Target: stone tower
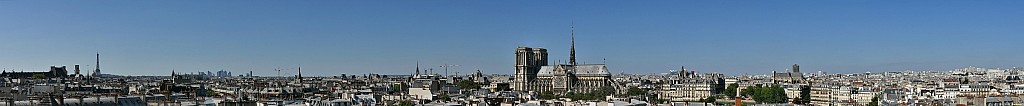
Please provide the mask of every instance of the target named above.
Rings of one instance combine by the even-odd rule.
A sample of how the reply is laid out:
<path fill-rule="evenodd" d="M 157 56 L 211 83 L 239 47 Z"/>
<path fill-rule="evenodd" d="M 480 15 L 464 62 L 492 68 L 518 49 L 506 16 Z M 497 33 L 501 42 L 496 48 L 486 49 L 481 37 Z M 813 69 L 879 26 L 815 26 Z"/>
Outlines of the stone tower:
<path fill-rule="evenodd" d="M 792 67 L 792 71 L 795 73 L 799 73 L 799 65 L 798 64 L 794 64 Z"/>
<path fill-rule="evenodd" d="M 542 48 L 518 47 L 515 52 L 516 58 L 514 78 L 511 88 L 515 90 L 520 90 L 525 91 L 530 89 L 526 87 L 532 81 L 536 78 L 537 74 L 540 70 L 541 66 L 545 66 L 548 65 L 547 60 L 547 49 Z"/>

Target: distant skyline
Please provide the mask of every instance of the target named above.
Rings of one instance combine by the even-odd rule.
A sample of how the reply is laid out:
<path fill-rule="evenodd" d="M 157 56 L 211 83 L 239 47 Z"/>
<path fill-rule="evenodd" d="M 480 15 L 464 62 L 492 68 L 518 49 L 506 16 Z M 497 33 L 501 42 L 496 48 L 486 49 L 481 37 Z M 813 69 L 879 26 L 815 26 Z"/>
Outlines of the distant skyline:
<path fill-rule="evenodd" d="M 479 70 L 486 74 L 512 74 L 515 48 L 519 46 L 548 48 L 550 60 L 568 61 L 570 25 L 575 24 L 577 58 L 580 63 L 607 63 L 611 73 L 660 73 L 676 70 L 682 65 L 702 73 L 717 72 L 729 75 L 762 74 L 786 70 L 793 64 L 800 64 L 802 72 L 854 73 L 914 70 L 929 70 L 942 71 L 970 66 L 993 68 L 1024 67 L 1024 35 L 1024 8 L 1019 7 L 1024 1 L 948 1 L 938 0 L 882 1 L 825 1 L 803 0 L 767 1 L 535 1 L 243 1 L 51 1 L 8 0 L 0 3 L 0 67 L 8 70 L 45 71 L 52 65 L 83 65 L 82 69 L 93 70 L 95 53 L 101 53 L 102 72 L 120 75 L 169 75 L 171 71 L 187 72 L 227 70 L 241 76 L 251 70 L 257 75 L 268 76 L 277 75 L 276 68 L 283 68 L 282 75 L 295 75 L 294 67 L 303 67 L 303 76 L 361 75 L 370 73 L 391 74 L 412 74 L 418 60 L 421 66 L 443 74 L 443 64 L 460 65 L 448 69 L 464 75 Z"/>

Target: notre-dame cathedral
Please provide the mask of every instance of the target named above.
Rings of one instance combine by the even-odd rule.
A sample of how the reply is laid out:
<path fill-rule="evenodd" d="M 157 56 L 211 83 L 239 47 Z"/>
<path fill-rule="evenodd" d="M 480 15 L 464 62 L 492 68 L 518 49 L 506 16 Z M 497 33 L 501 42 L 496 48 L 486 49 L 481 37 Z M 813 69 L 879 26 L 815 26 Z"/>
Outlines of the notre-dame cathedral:
<path fill-rule="evenodd" d="M 512 85 L 512 89 L 522 91 L 531 91 L 539 93 L 546 92 L 551 92 L 557 94 L 563 94 L 571 92 L 576 93 L 589 93 L 597 90 L 606 89 L 611 86 L 611 75 L 604 64 L 576 64 L 575 58 L 574 35 L 572 33 L 572 44 L 570 52 L 570 62 L 565 64 L 548 65 L 547 50 L 543 48 L 519 47 L 516 50 L 516 60 L 514 78 Z"/>

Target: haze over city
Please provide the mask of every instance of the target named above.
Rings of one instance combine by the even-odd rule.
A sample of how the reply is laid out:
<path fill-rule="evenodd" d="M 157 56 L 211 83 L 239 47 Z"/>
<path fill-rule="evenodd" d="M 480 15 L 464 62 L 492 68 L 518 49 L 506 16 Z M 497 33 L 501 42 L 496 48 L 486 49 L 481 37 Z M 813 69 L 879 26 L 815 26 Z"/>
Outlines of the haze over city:
<path fill-rule="evenodd" d="M 88 69 L 92 67 L 96 53 L 100 53 L 104 73 L 123 75 L 168 75 L 172 69 L 181 72 L 211 71 L 224 70 L 242 73 L 252 70 L 256 76 L 276 75 L 276 68 L 291 70 L 300 65 L 308 76 L 357 75 L 373 73 L 407 75 L 414 72 L 416 62 L 439 73 L 443 64 L 460 65 L 449 69 L 466 75 L 477 70 L 490 74 L 513 74 L 514 50 L 519 46 L 542 47 L 548 49 L 551 61 L 567 61 L 570 47 L 570 26 L 575 26 L 577 59 L 581 63 L 608 63 L 613 73 L 662 73 L 678 69 L 680 65 L 699 72 L 716 72 L 728 75 L 769 74 L 773 70 L 784 71 L 794 64 L 800 64 L 805 72 L 854 73 L 917 70 L 943 71 L 970 66 L 997 68 L 1021 67 L 1024 49 L 1020 28 L 1024 23 L 1024 10 L 1018 1 L 897 1 L 890 3 L 874 3 L 867 1 L 653 1 L 649 2 L 581 1 L 329 1 L 322 2 L 276 1 L 40 1 L 13 0 L 0 3 L 0 67 L 9 70 L 41 71 L 52 65 L 67 65 L 80 64 Z"/>

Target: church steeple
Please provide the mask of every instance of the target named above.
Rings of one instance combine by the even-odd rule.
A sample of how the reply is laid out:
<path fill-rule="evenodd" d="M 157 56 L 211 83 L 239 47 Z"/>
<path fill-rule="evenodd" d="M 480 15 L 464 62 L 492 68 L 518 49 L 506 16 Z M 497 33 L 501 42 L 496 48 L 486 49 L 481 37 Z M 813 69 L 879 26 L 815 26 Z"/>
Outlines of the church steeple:
<path fill-rule="evenodd" d="M 300 83 L 302 83 L 303 78 L 301 72 L 301 67 L 297 67 L 297 74 L 296 78 L 298 78 L 296 80 Z"/>
<path fill-rule="evenodd" d="M 414 75 L 419 75 L 420 74 L 420 70 L 419 63 L 420 62 L 416 61 L 416 71 Z"/>
<path fill-rule="evenodd" d="M 571 31 L 571 39 L 570 56 L 570 62 L 569 64 L 573 65 L 571 66 L 576 66 L 575 50 L 574 45 L 575 47 L 574 37 L 575 39 L 574 32 L 574 22 L 573 25 L 570 27 Z"/>

